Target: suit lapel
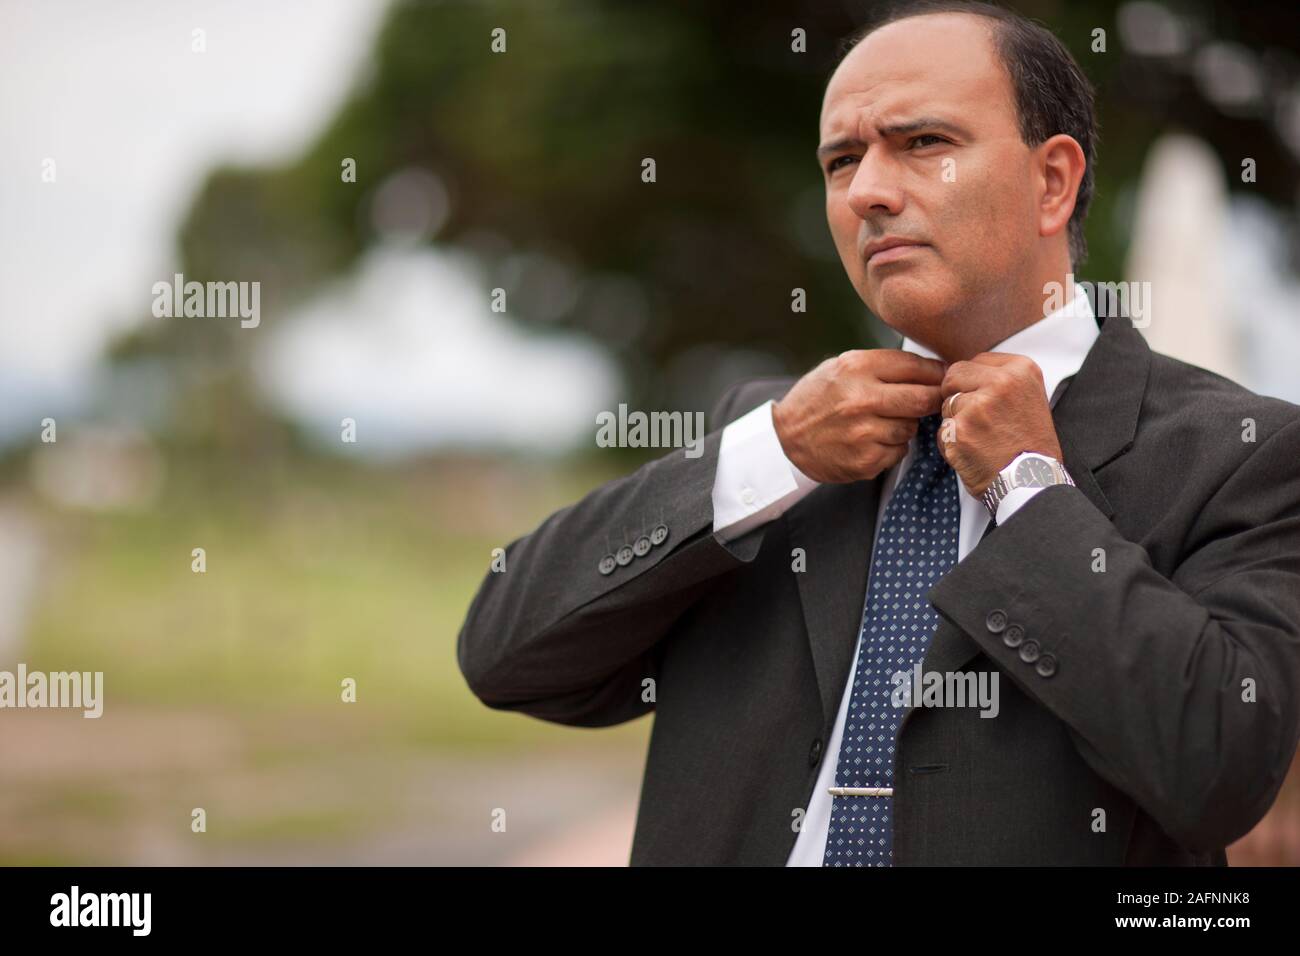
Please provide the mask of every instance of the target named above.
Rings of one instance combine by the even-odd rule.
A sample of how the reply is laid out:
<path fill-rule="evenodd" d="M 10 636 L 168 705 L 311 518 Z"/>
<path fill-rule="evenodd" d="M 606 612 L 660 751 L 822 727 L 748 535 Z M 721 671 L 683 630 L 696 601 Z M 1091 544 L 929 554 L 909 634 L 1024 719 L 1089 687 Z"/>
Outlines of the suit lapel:
<path fill-rule="evenodd" d="M 844 484 L 822 484 L 786 514 L 791 546 L 805 548 L 808 570 L 796 575 L 825 720 L 829 722 L 837 712 L 861 623 L 882 480 L 878 478 Z"/>
<path fill-rule="evenodd" d="M 861 626 L 883 476 L 872 480 L 819 486 L 785 515 L 792 546 L 805 549 L 808 569 L 796 576 L 825 721 L 829 724 L 838 712 Z M 1052 410 L 1066 466 L 1081 492 L 1109 518 L 1115 513 L 1093 474 L 1133 444 L 1150 365 L 1150 352 L 1145 340 L 1125 317 L 1105 318 L 1100 333 L 1079 370 Z M 955 626 L 942 619 L 924 660 L 924 670 L 957 671 L 980 652 L 978 645 Z M 997 531 L 991 522 L 980 541 Z"/>

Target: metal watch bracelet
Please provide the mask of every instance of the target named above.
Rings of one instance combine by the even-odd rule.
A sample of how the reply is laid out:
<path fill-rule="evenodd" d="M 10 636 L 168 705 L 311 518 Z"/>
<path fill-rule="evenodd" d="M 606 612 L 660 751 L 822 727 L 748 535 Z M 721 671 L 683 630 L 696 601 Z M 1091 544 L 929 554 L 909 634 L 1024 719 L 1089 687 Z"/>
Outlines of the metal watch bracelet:
<path fill-rule="evenodd" d="M 1019 459 L 1027 452 L 1020 452 L 994 479 L 981 495 L 981 499 L 991 517 L 996 521 L 997 507 L 1010 491 L 1017 487 L 1023 487 L 1013 482 Z M 1062 462 L 1050 456 L 1035 452 L 1028 452 L 1052 462 L 1054 474 L 1060 479 L 1053 483 L 1075 486 L 1075 483 Z"/>

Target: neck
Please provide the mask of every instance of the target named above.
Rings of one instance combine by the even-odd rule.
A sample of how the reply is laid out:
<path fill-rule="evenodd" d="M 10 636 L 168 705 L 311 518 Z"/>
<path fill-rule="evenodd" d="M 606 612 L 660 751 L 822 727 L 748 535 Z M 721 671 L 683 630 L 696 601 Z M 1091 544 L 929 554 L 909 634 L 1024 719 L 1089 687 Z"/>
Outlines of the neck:
<path fill-rule="evenodd" d="M 948 362 L 967 360 L 980 353 L 989 351 L 1002 342 L 1071 302 L 1075 296 L 1075 280 L 1068 260 L 1032 274 L 1028 281 L 1003 286 L 993 290 L 979 303 L 966 303 L 959 314 L 942 323 L 940 328 L 954 330 L 958 334 L 941 342 L 931 343 L 914 336 L 914 340 L 925 345 Z M 986 317 L 983 321 L 978 320 L 979 315 Z"/>

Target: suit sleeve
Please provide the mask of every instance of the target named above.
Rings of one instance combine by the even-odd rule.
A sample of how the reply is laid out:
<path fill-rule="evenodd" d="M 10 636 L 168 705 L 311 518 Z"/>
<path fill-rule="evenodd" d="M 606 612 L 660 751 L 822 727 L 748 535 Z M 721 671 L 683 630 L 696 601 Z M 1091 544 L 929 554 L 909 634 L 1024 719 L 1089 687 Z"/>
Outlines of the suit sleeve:
<path fill-rule="evenodd" d="M 604 726 L 624 722 L 654 709 L 644 698 L 644 680 L 657 677 L 656 647 L 680 616 L 725 574 L 754 560 L 764 536 L 763 528 L 728 542 L 713 533 L 712 493 L 722 432 L 719 426 L 745 407 L 736 407 L 743 385 L 728 390 L 715 409 L 700 455 L 691 459 L 681 448 L 593 491 L 580 501 L 550 516 L 536 530 L 506 547 L 505 571 L 487 574 L 471 604 L 457 642 L 458 662 L 471 690 L 485 705 L 574 726 Z M 626 564 L 607 561 L 607 556 L 643 537 L 663 537 L 643 554 L 625 553 Z"/>
<path fill-rule="evenodd" d="M 1173 839 L 1194 852 L 1223 848 L 1249 831 L 1269 809 L 1288 771 L 1300 734 L 1300 421 L 1293 421 L 1254 450 L 1204 506 L 1191 532 L 1180 564 L 1168 580 L 1154 569 L 1145 548 L 1124 538 L 1078 488 L 1054 485 L 1033 498 L 930 591 L 930 598 L 940 613 L 965 631 L 1011 680 L 1066 724 L 1081 755 L 1097 773 L 1131 796 Z"/>

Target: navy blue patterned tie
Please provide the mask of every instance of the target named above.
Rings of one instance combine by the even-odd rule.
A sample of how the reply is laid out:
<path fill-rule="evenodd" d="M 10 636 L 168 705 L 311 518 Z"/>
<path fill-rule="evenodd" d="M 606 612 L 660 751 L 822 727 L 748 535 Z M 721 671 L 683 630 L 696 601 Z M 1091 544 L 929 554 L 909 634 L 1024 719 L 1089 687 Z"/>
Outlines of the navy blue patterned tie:
<path fill-rule="evenodd" d="M 922 659 L 939 621 L 925 594 L 957 563 L 960 519 L 957 475 L 939 454 L 935 439 L 941 416 L 933 414 L 920 420 L 913 459 L 886 505 L 872 558 L 856 671 L 837 764 L 836 787 L 892 787 L 896 732 L 905 710 L 891 701 L 896 685 L 890 678 L 899 671 L 909 671 Z M 892 866 L 892 798 L 887 796 L 834 796 L 824 859 L 825 866 Z"/>

